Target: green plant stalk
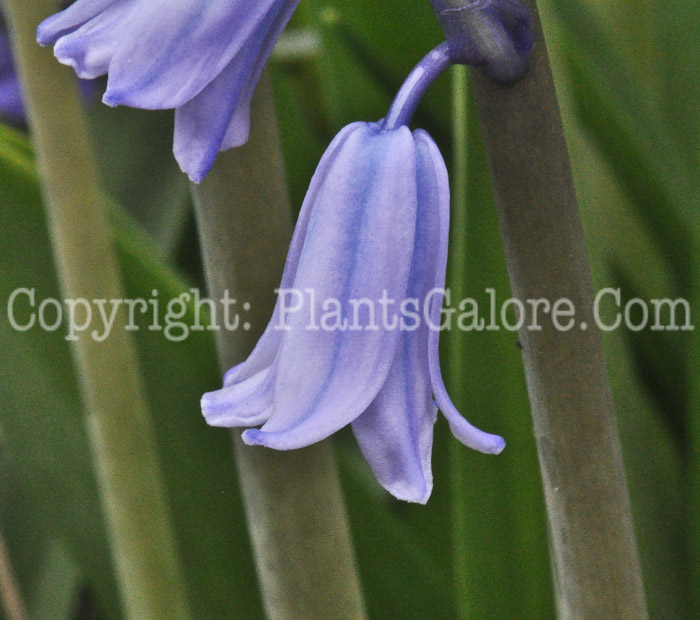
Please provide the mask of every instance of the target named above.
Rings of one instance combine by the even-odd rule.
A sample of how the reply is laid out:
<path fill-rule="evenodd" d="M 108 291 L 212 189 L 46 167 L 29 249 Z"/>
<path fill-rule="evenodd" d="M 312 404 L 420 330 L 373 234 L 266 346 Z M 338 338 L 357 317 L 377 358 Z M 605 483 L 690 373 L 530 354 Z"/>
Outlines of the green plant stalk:
<path fill-rule="evenodd" d="M 559 615 L 564 620 L 598 620 L 602 618 L 637 620 L 648 619 L 613 403 L 600 336 L 593 315 L 593 289 L 565 140 L 550 68 L 535 1 L 527 0 L 537 37 L 530 70 L 517 84 L 500 86 L 475 70 L 472 77 L 488 157 L 513 295 L 521 300 L 548 299 L 552 305 L 561 298 L 569 298 L 576 310 L 576 325 L 567 332 L 557 329 L 549 314 L 537 313 L 542 330 L 521 329 L 520 339 L 546 500 Z M 532 323 L 532 313 L 527 305 L 525 326 Z"/>
<path fill-rule="evenodd" d="M 366 617 L 357 575 L 343 499 L 333 453 L 329 440 L 297 451 L 282 452 L 243 444 L 239 431 L 233 431 L 235 453 L 265 610 L 270 620 L 359 620 Z M 221 300 L 226 292 L 237 301 L 237 310 L 242 313 L 243 330 L 217 332 L 220 365 L 223 371 L 246 359 L 272 314 L 292 230 L 291 213 L 271 88 L 265 77 L 258 88 L 253 104 L 251 136 L 247 145 L 221 154 L 208 176 L 201 184 L 192 187 L 210 297 Z"/>
<path fill-rule="evenodd" d="M 467 261 L 464 243 L 456 237 L 464 238 L 468 222 L 468 210 L 467 205 L 469 180 L 468 175 L 469 153 L 468 149 L 469 133 L 468 123 L 469 107 L 469 84 L 466 66 L 454 66 L 451 71 L 453 100 L 452 118 L 453 140 L 453 167 L 451 177 L 451 241 L 450 270 L 455 269 L 457 277 L 450 277 L 453 299 L 463 299 L 465 295 L 463 280 L 457 276 Z M 449 444 L 450 472 L 451 478 L 450 493 L 453 515 L 452 519 L 453 529 L 452 536 L 454 553 L 453 570 L 457 610 L 460 620 L 467 620 L 470 616 L 468 597 L 464 595 L 468 590 L 467 576 L 469 568 L 466 564 L 467 553 L 461 514 L 465 501 L 464 486 L 467 482 L 462 474 L 461 451 L 464 447 L 452 440 Z M 448 367 L 448 386 L 458 385 L 461 379 L 459 365 L 451 363 Z M 455 353 L 448 356 L 454 361 L 462 347 L 459 339 L 453 334 L 448 341 L 448 349 L 454 347 Z"/>
<path fill-rule="evenodd" d="M 118 313 L 112 335 L 104 343 L 97 343 L 86 333 L 72 343 L 94 460 L 124 608 L 130 620 L 186 620 L 190 618 L 170 518 L 135 349 L 129 332 L 125 331 L 126 311 Z M 66 299 L 123 299 L 123 289 L 106 210 L 106 203 L 98 181 L 74 76 L 69 69 L 59 66 L 48 49 L 42 50 L 35 42 L 36 25 L 58 8 L 53 0 L 6 0 L 5 5 L 34 141 L 59 278 Z"/>

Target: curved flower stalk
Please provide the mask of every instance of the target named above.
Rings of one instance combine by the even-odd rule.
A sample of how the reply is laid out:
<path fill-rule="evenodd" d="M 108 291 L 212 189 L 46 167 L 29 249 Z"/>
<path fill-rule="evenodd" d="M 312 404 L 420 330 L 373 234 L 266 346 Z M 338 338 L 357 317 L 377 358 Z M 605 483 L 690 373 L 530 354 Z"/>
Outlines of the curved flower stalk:
<path fill-rule="evenodd" d="M 20 85 L 15 70 L 9 38 L 0 23 L 0 120 L 6 121 L 16 125 L 20 125 L 24 123 L 25 118 Z"/>
<path fill-rule="evenodd" d="M 440 23 L 449 46 L 451 56 L 455 62 L 483 67 L 487 74 L 495 80 L 505 83 L 515 81 L 528 68 L 530 53 L 535 40 L 528 8 L 516 0 L 429 0 Z"/>
<path fill-rule="evenodd" d="M 497 454 L 506 446 L 502 438 L 477 430 L 460 416 L 446 393 L 438 362 L 439 325 L 446 266 L 449 217 L 449 188 L 446 168 L 436 145 L 425 131 L 412 132 L 404 125 L 392 129 L 381 123 L 355 123 L 345 128 L 332 143 L 319 164 L 302 207 L 283 276 L 278 301 L 271 322 L 248 360 L 225 375 L 223 389 L 203 395 L 202 410 L 210 426 L 249 427 L 242 435 L 246 443 L 287 451 L 316 443 L 349 424 L 378 481 L 397 498 L 425 504 L 432 490 L 431 458 L 433 427 L 438 407 L 443 411 L 456 437 L 466 445 L 486 453 Z"/>
<path fill-rule="evenodd" d="M 181 168 L 195 182 L 200 182 L 209 170 L 219 152 L 246 143 L 249 131 L 250 105 L 253 91 L 276 41 L 294 12 L 300 0 L 182 0 L 175 2 L 164 0 L 78 0 L 73 5 L 42 23 L 38 30 L 38 42 L 43 45 L 55 45 L 55 54 L 59 61 L 72 67 L 80 77 L 87 78 L 108 75 L 107 88 L 103 100 L 109 106 L 123 105 L 147 109 L 175 109 L 174 154 Z"/>

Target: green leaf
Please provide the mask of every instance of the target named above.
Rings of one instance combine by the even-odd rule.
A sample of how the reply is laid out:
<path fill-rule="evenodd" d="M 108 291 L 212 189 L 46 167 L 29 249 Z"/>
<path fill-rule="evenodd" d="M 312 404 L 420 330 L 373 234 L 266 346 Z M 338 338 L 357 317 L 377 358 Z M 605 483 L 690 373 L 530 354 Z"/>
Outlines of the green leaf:
<path fill-rule="evenodd" d="M 517 334 L 504 329 L 464 331 L 455 327 L 441 336 L 447 353 L 445 366 L 451 395 L 458 408 L 477 427 L 502 435 L 507 441 L 506 449 L 499 457 L 486 456 L 464 448 L 454 440 L 450 443 L 452 487 L 452 523 L 460 616 L 463 620 L 509 618 L 537 620 L 554 616 L 551 578 L 541 483 L 520 353 L 517 344 Z M 496 309 L 510 296 L 509 287 L 483 144 L 472 95 L 459 93 L 463 112 L 457 116 L 457 135 L 466 139 L 466 159 L 453 176 L 452 184 L 463 188 L 455 191 L 466 203 L 453 202 L 453 211 L 448 285 L 452 293 L 452 307 L 458 308 L 461 299 L 470 298 L 478 304 L 479 316 L 490 323 L 491 295 L 497 295 Z M 493 323 L 502 325 L 498 315 Z"/>
<path fill-rule="evenodd" d="M 209 332 L 193 332 L 183 342 L 170 342 L 161 331 L 148 331 L 149 316 L 139 316 L 136 335 L 178 542 L 185 569 L 191 602 L 199 618 L 209 619 L 262 617 L 227 432 L 207 427 L 200 415 L 198 401 L 203 392 L 220 384 L 213 341 Z M 49 333 L 36 328 L 23 332 L 13 330 L 6 316 L 0 324 L 0 375 L 2 379 L 0 416 L 7 457 L 22 489 L 34 508 L 28 521 L 23 511 L 11 514 L 15 519 L 2 527 L 16 533 L 9 542 L 14 557 L 23 555 L 23 540 L 41 539 L 45 545 L 61 535 L 82 573 L 90 581 L 108 618 L 120 618 L 107 544 L 69 349 L 62 330 Z M 0 134 L 0 174 L 4 180 L 0 188 L 0 256 L 4 267 L 0 275 L 0 297 L 6 304 L 12 292 L 21 287 L 35 289 L 37 305 L 45 298 L 60 298 L 54 274 L 37 179 L 26 150 L 11 143 L 22 141 L 17 135 L 3 140 L 9 129 Z M 152 299 L 151 290 L 158 290 L 160 324 L 165 324 L 168 301 L 187 291 L 187 286 L 159 262 L 147 235 L 115 208 L 115 236 L 128 298 Z M 16 304 L 17 321 L 28 321 L 30 309 L 25 297 Z M 25 564 L 19 578 L 27 585 L 32 567 Z M 192 304 L 182 320 L 190 326 L 194 323 Z"/>

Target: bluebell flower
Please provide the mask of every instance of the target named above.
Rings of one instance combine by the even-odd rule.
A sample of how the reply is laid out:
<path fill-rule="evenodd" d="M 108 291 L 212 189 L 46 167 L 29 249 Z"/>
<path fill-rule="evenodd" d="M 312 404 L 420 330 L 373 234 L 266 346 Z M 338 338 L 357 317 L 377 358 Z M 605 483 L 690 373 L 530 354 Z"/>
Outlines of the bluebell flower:
<path fill-rule="evenodd" d="M 16 125 L 20 125 L 24 123 L 25 118 L 20 85 L 15 70 L 9 38 L 6 32 L 2 29 L 0 24 L 0 120 L 6 121 Z"/>
<path fill-rule="evenodd" d="M 220 151 L 244 144 L 248 138 L 250 105 L 254 89 L 275 43 L 300 0 L 103 0 L 77 0 L 73 5 L 42 23 L 38 30 L 38 40 L 43 45 L 55 44 L 55 54 L 59 61 L 74 68 L 80 77 L 91 78 L 108 74 L 107 89 L 102 100 L 109 106 L 123 105 L 147 109 L 175 109 L 174 153 L 182 169 L 196 182 L 202 181 Z"/>
<path fill-rule="evenodd" d="M 246 443 L 281 450 L 297 449 L 318 442 L 349 424 L 378 481 L 397 498 L 425 504 L 432 490 L 431 458 L 433 431 L 438 406 L 447 419 L 454 435 L 464 444 L 485 453 L 498 454 L 505 444 L 502 438 L 477 430 L 458 413 L 447 394 L 440 371 L 438 351 L 440 317 L 446 266 L 449 219 L 449 188 L 446 168 L 437 146 L 427 133 L 385 123 L 352 123 L 335 138 L 323 157 L 312 180 L 296 226 L 272 319 L 248 360 L 226 373 L 223 389 L 203 395 L 202 412 L 210 426 L 247 427 L 242 436 Z"/>

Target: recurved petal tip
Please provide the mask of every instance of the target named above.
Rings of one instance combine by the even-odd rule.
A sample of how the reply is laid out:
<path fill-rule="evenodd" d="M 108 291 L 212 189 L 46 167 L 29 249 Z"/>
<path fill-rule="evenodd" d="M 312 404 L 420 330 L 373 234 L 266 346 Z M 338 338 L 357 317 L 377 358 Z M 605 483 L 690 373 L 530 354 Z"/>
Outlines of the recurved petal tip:
<path fill-rule="evenodd" d="M 209 426 L 227 427 L 256 426 L 265 422 L 268 418 L 272 403 L 272 379 L 271 367 L 266 369 L 239 383 L 226 386 L 219 390 L 205 393 L 201 400 L 201 410 Z"/>

